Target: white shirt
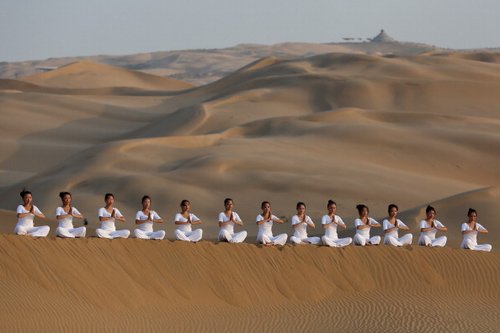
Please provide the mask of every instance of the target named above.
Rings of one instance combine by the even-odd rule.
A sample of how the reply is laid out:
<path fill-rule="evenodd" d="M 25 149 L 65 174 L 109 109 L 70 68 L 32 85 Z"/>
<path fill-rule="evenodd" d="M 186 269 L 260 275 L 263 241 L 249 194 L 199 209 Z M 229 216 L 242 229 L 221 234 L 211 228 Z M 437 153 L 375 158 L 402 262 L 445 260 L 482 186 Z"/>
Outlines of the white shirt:
<path fill-rule="evenodd" d="M 101 229 L 111 230 L 115 231 L 116 230 L 115 223 L 115 218 L 113 218 L 105 221 L 101 221 Z M 109 213 L 104 207 L 99 209 L 98 213 L 98 217 L 111 217 L 111 213 Z M 115 217 L 120 218 L 124 216 L 121 213 L 117 208 L 113 208 L 115 212 Z"/>
<path fill-rule="evenodd" d="M 59 220 L 59 227 L 69 229 L 73 228 L 73 216 L 68 216 L 64 218 Z M 68 213 L 66 213 L 62 207 L 57 207 L 55 215 L 58 216 L 68 215 Z M 72 207 L 72 213 L 77 215 L 81 215 L 81 213 L 74 207 Z"/>
<path fill-rule="evenodd" d="M 294 227 L 294 237 L 301 239 L 307 238 L 307 225 L 311 226 L 315 226 L 312 220 L 309 216 L 306 215 L 305 220 L 306 223 L 302 223 L 301 219 L 298 215 L 294 215 L 292 218 L 292 226 L 298 225 L 296 226 L 298 227 Z"/>
<path fill-rule="evenodd" d="M 435 236 L 438 230 L 436 228 L 432 228 L 432 230 L 423 232 L 421 232 L 421 236 L 426 236 L 433 240 L 435 239 Z M 430 224 L 428 224 L 426 220 L 422 220 L 420 223 L 420 228 L 430 228 Z M 440 221 L 436 220 L 434 220 L 434 225 L 441 228 L 444 228 L 444 226 Z"/>
<path fill-rule="evenodd" d="M 137 228 L 143 231 L 148 232 L 152 232 L 153 230 L 153 226 L 154 222 L 148 222 L 137 225 Z M 145 213 L 141 210 L 136 213 L 136 220 L 140 220 L 143 221 L 148 220 L 148 215 L 144 214 Z M 157 220 L 161 219 L 161 218 L 155 211 L 151 210 L 150 212 L 151 216 L 152 219 Z"/>
<path fill-rule="evenodd" d="M 259 224 L 259 228 L 258 233 L 260 235 L 265 235 L 269 237 L 273 237 L 272 230 L 273 223 L 272 220 L 276 220 L 279 218 L 274 215 L 271 215 L 271 221 L 268 221 L 262 224 Z M 256 219 L 256 222 L 259 222 L 264 220 L 264 218 L 263 216 L 259 214 Z"/>
<path fill-rule="evenodd" d="M 177 226 L 177 230 L 184 232 L 190 232 L 192 231 L 192 227 L 191 223 L 186 224 L 178 225 Z M 188 220 L 188 219 L 183 217 L 181 213 L 177 213 L 175 216 L 174 221 L 185 222 L 189 221 Z M 201 220 L 197 217 L 197 216 L 191 213 L 189 213 L 189 216 L 192 222 Z"/>
<path fill-rule="evenodd" d="M 486 231 L 486 230 L 483 226 L 476 222 L 477 229 L 478 230 L 471 233 L 464 234 L 463 236 L 462 247 L 466 242 L 471 241 L 472 241 L 474 245 L 477 245 L 477 235 L 479 230 L 482 231 Z M 469 225 L 468 223 L 463 223 L 461 227 L 461 231 L 468 231 L 473 230 Z"/>
<path fill-rule="evenodd" d="M 401 220 L 397 219 L 396 218 L 398 228 L 397 228 L 390 232 L 385 234 L 386 238 L 387 236 L 391 236 L 397 238 L 398 238 L 398 233 L 399 227 L 407 227 Z M 391 223 L 390 223 L 388 219 L 384 219 L 383 224 L 383 229 L 384 231 L 395 227 L 396 226 Z"/>
<path fill-rule="evenodd" d="M 330 216 L 325 214 L 322 218 L 321 223 L 323 225 L 328 225 L 325 229 L 325 235 L 327 238 L 334 239 L 338 239 L 337 226 L 337 224 L 345 226 L 345 224 L 341 218 L 335 214 L 333 218 L 328 217 Z M 334 221 L 336 223 L 331 223 Z"/>
<path fill-rule="evenodd" d="M 230 234 L 234 234 L 234 222 L 232 222 L 230 223 L 224 224 L 220 229 L 220 230 L 224 230 L 229 232 Z M 219 219 L 218 217 L 219 222 L 228 222 L 230 219 L 230 217 L 227 217 L 224 211 L 219 214 Z M 233 220 L 238 222 L 242 222 L 242 221 L 239 216 L 236 212 L 232 212 L 233 218 Z"/>
<path fill-rule="evenodd" d="M 357 228 L 356 233 L 365 238 L 369 238 L 370 236 L 370 231 L 371 227 L 367 227 L 369 228 L 359 229 L 358 230 Z M 355 227 L 362 226 L 366 224 L 361 220 L 361 219 L 357 218 L 354 222 Z M 368 219 L 369 221 L 368 226 L 372 225 L 376 225 L 379 223 L 374 219 L 369 217 Z"/>
<path fill-rule="evenodd" d="M 19 218 L 16 226 L 20 226 L 28 228 L 32 228 L 34 225 L 33 221 L 35 216 L 34 214 L 25 209 L 23 205 L 19 205 L 17 208 L 17 214 L 24 214 L 29 213 L 31 214 L 21 218 Z M 37 208 L 37 207 L 33 205 L 33 212 L 39 215 L 43 213 Z"/>

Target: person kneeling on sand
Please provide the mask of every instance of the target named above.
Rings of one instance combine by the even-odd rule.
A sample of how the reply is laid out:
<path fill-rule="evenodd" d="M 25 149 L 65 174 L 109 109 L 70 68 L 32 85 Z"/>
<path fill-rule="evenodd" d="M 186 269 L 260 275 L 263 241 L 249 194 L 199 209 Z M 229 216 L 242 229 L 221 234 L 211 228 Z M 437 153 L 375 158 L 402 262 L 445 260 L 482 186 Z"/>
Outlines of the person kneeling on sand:
<path fill-rule="evenodd" d="M 181 213 L 176 213 L 174 220 L 177 227 L 175 231 L 175 235 L 177 240 L 192 242 L 197 242 L 201 240 L 203 232 L 202 229 L 192 230 L 192 225 L 202 224 L 202 221 L 198 217 L 190 212 L 191 205 L 188 200 L 182 200 L 180 205 L 181 209 Z"/>

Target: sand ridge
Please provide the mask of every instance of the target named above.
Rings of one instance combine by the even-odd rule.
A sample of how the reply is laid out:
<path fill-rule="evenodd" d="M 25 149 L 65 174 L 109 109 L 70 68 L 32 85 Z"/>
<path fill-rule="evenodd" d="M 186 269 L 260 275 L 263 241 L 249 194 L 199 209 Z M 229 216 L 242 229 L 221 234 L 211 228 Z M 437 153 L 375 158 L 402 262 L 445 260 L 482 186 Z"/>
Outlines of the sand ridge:
<path fill-rule="evenodd" d="M 25 328 L 36 327 L 57 331 L 72 330 L 157 330 L 166 325 L 172 329 L 200 331 L 211 331 L 239 323 L 239 329 L 245 331 L 271 331 L 271 327 L 285 327 L 293 331 L 304 329 L 328 329 L 369 331 L 374 329 L 442 331 L 448 329 L 494 331 L 497 319 L 494 313 L 499 294 L 496 281 L 500 278 L 500 258 L 497 253 L 488 255 L 451 249 L 405 248 L 401 249 L 384 247 L 334 249 L 314 246 L 287 246 L 283 248 L 264 248 L 248 244 L 214 244 L 203 241 L 197 244 L 163 241 L 79 239 L 34 239 L 9 235 L 0 235 L 0 263 L 3 274 L 0 284 L 4 293 L 1 314 L 5 330 L 16 330 L 15 312 L 28 310 L 23 323 Z M 458 318 L 454 311 L 460 311 L 471 306 L 481 315 L 454 321 Z M 447 310 L 438 305 L 444 298 L 456 301 L 454 307 Z M 382 310 L 380 301 L 392 294 L 387 311 Z M 413 311 L 420 311 L 425 321 L 410 320 Z M 36 323 L 49 314 L 54 320 Z M 37 290 L 37 294 L 22 293 L 22 289 Z M 432 318 L 435 311 L 442 313 L 444 318 Z M 399 323 L 398 328 L 389 326 L 386 321 Z M 72 321 L 63 320 L 71 312 Z M 374 320 L 378 313 L 383 316 L 381 320 Z M 353 311 L 360 314 L 354 320 Z M 30 304 L 27 310 L 22 304 Z M 238 321 L 228 320 L 237 317 Z"/>

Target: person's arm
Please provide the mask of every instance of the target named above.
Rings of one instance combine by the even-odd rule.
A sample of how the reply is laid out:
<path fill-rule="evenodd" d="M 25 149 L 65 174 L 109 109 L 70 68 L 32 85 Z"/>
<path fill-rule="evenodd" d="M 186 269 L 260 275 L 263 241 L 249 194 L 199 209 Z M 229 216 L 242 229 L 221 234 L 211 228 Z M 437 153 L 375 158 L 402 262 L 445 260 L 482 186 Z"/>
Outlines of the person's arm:
<path fill-rule="evenodd" d="M 305 220 L 308 225 L 312 228 L 315 228 L 315 225 L 311 218 L 308 216 L 307 215 Z"/>
<path fill-rule="evenodd" d="M 71 214 L 71 210 L 67 213 L 65 213 L 63 209 L 60 207 L 59 206 L 56 210 L 56 219 L 59 220 L 67 218 L 72 216 Z"/>
<path fill-rule="evenodd" d="M 282 220 L 276 216 L 272 215 L 271 216 L 271 221 L 275 222 L 279 224 L 283 224 L 285 221 Z"/>
<path fill-rule="evenodd" d="M 369 221 L 368 225 L 372 227 L 379 228 L 377 227 L 381 227 L 381 224 L 379 222 L 372 218 L 368 218 L 369 220 Z"/>
<path fill-rule="evenodd" d="M 448 230 L 447 227 L 446 227 L 440 222 L 436 220 L 434 222 L 434 228 L 441 231 L 446 231 Z"/>
<path fill-rule="evenodd" d="M 31 210 L 30 213 L 39 218 L 45 219 L 46 218 L 44 214 L 35 206 L 33 205 Z"/>
<path fill-rule="evenodd" d="M 333 221 L 333 222 L 337 224 L 337 226 L 339 226 L 344 229 L 348 228 L 347 227 L 343 220 L 341 220 L 343 219 L 337 216 L 336 218 L 334 214 Z M 338 219 L 338 221 L 335 220 Z"/>
<path fill-rule="evenodd" d="M 126 221 L 124 217 L 119 210 L 115 209 L 114 209 L 112 214 L 112 217 L 116 218 L 115 219 L 115 221 L 125 222 Z"/>
<path fill-rule="evenodd" d="M 151 213 L 150 211 L 149 217 L 150 215 L 150 220 L 155 223 L 162 223 L 164 222 L 162 218 L 154 211 L 152 211 Z"/>
<path fill-rule="evenodd" d="M 476 223 L 476 231 L 483 234 L 487 234 L 488 232 L 488 230 L 481 225 Z"/>
<path fill-rule="evenodd" d="M 434 229 L 434 222 L 433 224 L 432 222 L 430 227 L 427 227 L 427 222 L 424 220 L 422 220 L 420 224 L 420 231 L 422 232 L 426 232 L 430 231 Z"/>
<path fill-rule="evenodd" d="M 202 224 L 201 218 L 200 220 L 196 215 L 192 214 L 190 215 L 191 217 L 191 224 L 194 225 Z"/>
<path fill-rule="evenodd" d="M 69 212 L 68 213 L 75 218 L 79 219 L 83 219 L 83 215 L 75 208 L 71 207 Z"/>
<path fill-rule="evenodd" d="M 405 230 L 405 231 L 409 230 L 409 227 L 401 221 L 397 220 L 397 224 L 398 222 L 397 227 L 401 230 Z"/>
<path fill-rule="evenodd" d="M 243 222 L 237 213 L 232 213 L 232 219 L 234 223 L 239 225 L 242 226 L 245 224 Z"/>
<path fill-rule="evenodd" d="M 182 215 L 178 213 L 179 214 L 176 214 L 174 223 L 177 225 L 185 225 L 190 224 L 190 221 L 189 220 L 183 221 L 181 221 L 181 219 L 185 219 Z"/>
<path fill-rule="evenodd" d="M 225 214 L 226 213 L 222 212 L 219 214 L 218 223 L 219 227 L 222 227 L 230 223 L 231 221 L 232 215 L 231 218 L 229 220 L 225 221 L 224 222 Z"/>
<path fill-rule="evenodd" d="M 256 219 L 256 223 L 257 225 L 261 225 L 267 222 L 268 220 L 269 222 L 269 218 L 266 219 L 264 216 L 260 215 L 258 215 Z"/>
<path fill-rule="evenodd" d="M 370 226 L 364 223 L 363 222 L 361 219 L 357 219 L 356 218 L 355 223 L 356 230 L 360 230 L 368 228 L 370 228 Z"/>
<path fill-rule="evenodd" d="M 398 227 L 397 226 L 389 227 L 390 223 L 387 219 L 383 221 L 383 228 L 384 234 L 386 234 L 398 229 Z M 397 221 L 396 219 L 396 223 L 397 225 Z"/>

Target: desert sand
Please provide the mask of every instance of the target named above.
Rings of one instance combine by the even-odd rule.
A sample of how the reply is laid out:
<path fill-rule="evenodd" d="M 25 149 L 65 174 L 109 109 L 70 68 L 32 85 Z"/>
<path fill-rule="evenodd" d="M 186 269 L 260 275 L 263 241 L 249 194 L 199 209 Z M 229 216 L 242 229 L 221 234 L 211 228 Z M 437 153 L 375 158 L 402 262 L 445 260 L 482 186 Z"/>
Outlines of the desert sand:
<path fill-rule="evenodd" d="M 292 60 L 268 56 L 245 66 L 220 80 L 199 87 L 180 81 L 85 61 L 68 64 L 64 68 L 19 79 L 0 79 L 0 253 L 2 302 L 1 321 L 6 330 L 83 331 L 94 330 L 123 331 L 223 331 L 372 331 L 496 332 L 499 327 L 500 272 L 498 206 L 500 198 L 500 55 L 492 53 L 449 53 L 391 56 L 331 53 Z M 349 226 L 340 236 L 352 236 L 356 203 L 368 204 L 371 216 L 382 221 L 389 203 L 399 204 L 401 217 L 418 238 L 418 224 L 428 203 L 437 208 L 438 217 L 448 228 L 448 246 L 442 250 L 412 247 L 398 248 L 380 247 L 335 249 L 312 246 L 262 248 L 253 244 L 257 228 L 254 222 L 262 200 L 271 200 L 273 213 L 291 219 L 297 201 L 304 201 L 317 227 L 311 235 L 323 234 L 319 222 L 329 198 L 338 202 L 338 213 Z M 116 205 L 128 220 L 122 226 L 131 229 L 143 194 L 152 195 L 154 209 L 166 220 L 167 240 L 150 242 L 133 239 L 111 241 L 92 238 L 72 240 L 56 239 L 54 212 L 59 203 L 58 192 L 72 191 L 74 205 L 89 219 L 88 234 L 92 236 L 98 224 L 96 214 L 107 191 L 116 194 Z M 32 239 L 11 235 L 16 222 L 14 210 L 20 199 L 18 194 L 24 186 L 33 191 L 35 204 L 47 215 L 52 234 L 46 239 Z M 232 197 L 250 235 L 245 245 L 216 244 L 217 219 L 225 197 Z M 194 245 L 173 242 L 173 217 L 181 200 L 186 198 L 192 201 L 192 211 L 202 219 L 205 241 Z M 491 233 L 479 236 L 479 242 L 493 244 L 492 253 L 477 253 L 458 249 L 461 240 L 460 227 L 470 206 L 479 210 L 479 220 Z M 274 232 L 293 232 L 288 223 L 275 227 Z"/>

